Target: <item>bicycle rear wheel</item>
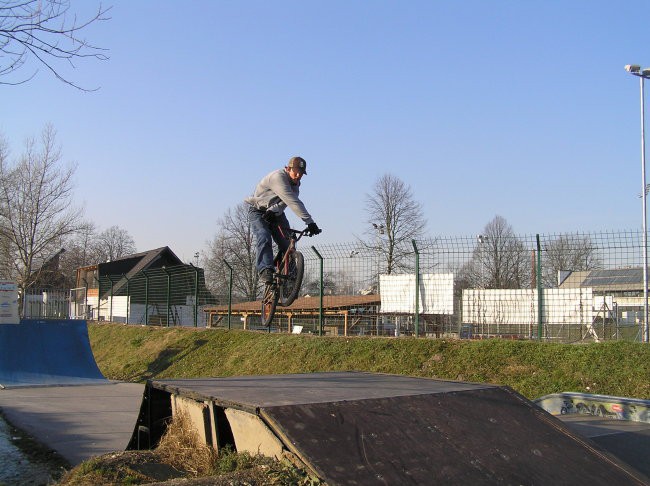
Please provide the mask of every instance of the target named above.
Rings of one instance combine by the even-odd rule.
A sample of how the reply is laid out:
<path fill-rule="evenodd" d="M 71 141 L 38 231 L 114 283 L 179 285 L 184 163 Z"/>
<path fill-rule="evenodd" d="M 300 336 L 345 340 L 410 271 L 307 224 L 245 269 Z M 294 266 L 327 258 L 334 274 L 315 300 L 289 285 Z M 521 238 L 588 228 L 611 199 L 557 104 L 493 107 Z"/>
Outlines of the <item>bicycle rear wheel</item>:
<path fill-rule="evenodd" d="M 262 301 L 261 318 L 263 326 L 269 327 L 273 319 L 276 307 L 278 303 L 279 295 L 278 289 L 275 283 L 273 284 L 265 285 Z"/>
<path fill-rule="evenodd" d="M 289 255 L 289 259 L 287 263 L 287 273 L 281 275 L 282 280 L 282 284 L 279 297 L 279 306 L 288 306 L 292 304 L 298 296 L 302 283 L 304 272 L 304 256 L 298 251 L 294 251 Z"/>

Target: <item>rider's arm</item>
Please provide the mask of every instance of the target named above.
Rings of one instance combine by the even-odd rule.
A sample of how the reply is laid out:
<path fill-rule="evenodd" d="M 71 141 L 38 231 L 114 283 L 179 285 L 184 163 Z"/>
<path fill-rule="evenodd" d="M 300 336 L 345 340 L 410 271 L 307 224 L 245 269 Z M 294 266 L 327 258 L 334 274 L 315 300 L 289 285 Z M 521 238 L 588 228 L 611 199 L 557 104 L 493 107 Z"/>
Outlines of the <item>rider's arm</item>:
<path fill-rule="evenodd" d="M 279 197 L 280 202 L 268 209 L 276 208 L 275 212 L 282 212 L 276 209 L 283 209 L 288 206 L 306 225 L 314 222 L 311 216 L 307 210 L 304 204 L 299 198 L 299 186 L 292 186 L 289 181 L 289 177 L 282 171 L 277 171 L 271 175 L 268 182 L 270 189 Z"/>

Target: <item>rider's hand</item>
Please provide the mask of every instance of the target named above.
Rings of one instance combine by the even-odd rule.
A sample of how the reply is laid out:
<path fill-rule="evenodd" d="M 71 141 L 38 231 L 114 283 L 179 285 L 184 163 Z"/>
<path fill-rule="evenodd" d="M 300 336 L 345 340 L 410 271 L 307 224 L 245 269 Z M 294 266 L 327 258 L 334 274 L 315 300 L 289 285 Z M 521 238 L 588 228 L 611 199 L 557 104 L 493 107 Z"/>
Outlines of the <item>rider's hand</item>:
<path fill-rule="evenodd" d="M 322 231 L 317 225 L 315 222 L 311 222 L 313 223 L 308 224 L 307 229 L 310 234 L 310 236 L 316 235 L 322 232 Z"/>
<path fill-rule="evenodd" d="M 275 222 L 276 218 L 276 214 L 271 210 L 267 209 L 264 213 L 262 217 L 267 223 L 272 224 Z"/>

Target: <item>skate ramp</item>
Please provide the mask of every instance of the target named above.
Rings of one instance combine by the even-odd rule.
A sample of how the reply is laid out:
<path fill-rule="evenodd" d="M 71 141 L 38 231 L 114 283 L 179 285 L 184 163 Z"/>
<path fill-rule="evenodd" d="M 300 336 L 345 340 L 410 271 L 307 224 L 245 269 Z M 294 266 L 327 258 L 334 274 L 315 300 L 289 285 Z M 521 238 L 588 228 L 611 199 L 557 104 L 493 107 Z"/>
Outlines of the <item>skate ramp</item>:
<path fill-rule="evenodd" d="M 95 361 L 89 342 L 86 320 L 21 320 L 19 324 L 0 324 L 0 387 L 5 388 L 35 386 L 104 384 L 109 382 L 102 374 Z"/>
<path fill-rule="evenodd" d="M 586 484 L 610 486 L 614 484 L 648 485 L 648 478 L 565 426 L 561 421 L 507 387 L 368 373 L 344 372 L 180 380 L 151 381 L 147 383 L 143 402 L 129 449 L 155 447 L 169 418 L 179 409 L 188 411 L 200 436 L 215 448 L 234 446 L 240 451 L 295 458 L 329 485 L 387 484 Z"/>

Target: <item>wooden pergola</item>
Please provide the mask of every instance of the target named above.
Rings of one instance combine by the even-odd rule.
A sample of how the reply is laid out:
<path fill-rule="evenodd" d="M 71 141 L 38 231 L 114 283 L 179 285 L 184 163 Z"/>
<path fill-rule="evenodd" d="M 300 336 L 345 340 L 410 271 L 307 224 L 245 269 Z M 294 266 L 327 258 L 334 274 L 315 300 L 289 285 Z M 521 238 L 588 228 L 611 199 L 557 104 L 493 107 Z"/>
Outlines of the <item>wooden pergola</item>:
<path fill-rule="evenodd" d="M 380 304 L 380 295 L 376 294 L 369 295 L 355 295 L 323 296 L 322 307 L 323 316 L 329 316 L 342 317 L 344 322 L 343 331 L 344 336 L 348 336 L 348 329 L 352 327 L 360 320 L 368 315 L 357 316 L 359 307 L 375 307 L 374 312 L 370 315 L 377 315 Z M 207 316 L 207 327 L 215 327 L 227 316 L 241 316 L 244 323 L 244 329 L 248 329 L 250 325 L 248 317 L 261 316 L 261 301 L 251 301 L 232 304 L 229 311 L 229 305 L 221 305 L 203 308 Z M 288 324 L 288 331 L 292 332 L 293 325 L 292 321 L 295 316 L 308 317 L 320 316 L 321 304 L 320 296 L 307 296 L 296 299 L 292 305 L 287 307 L 277 307 L 275 317 L 286 317 Z M 350 323 L 350 314 L 355 314 L 356 320 Z"/>

